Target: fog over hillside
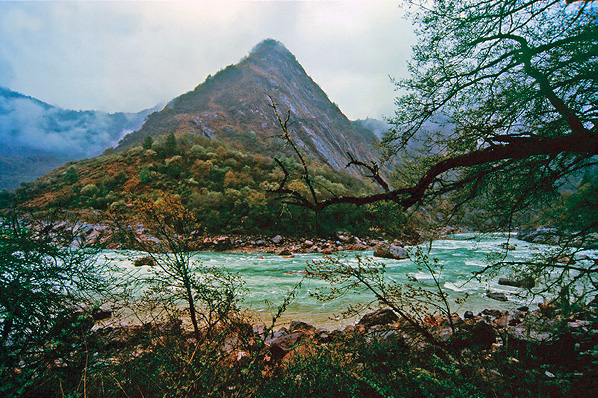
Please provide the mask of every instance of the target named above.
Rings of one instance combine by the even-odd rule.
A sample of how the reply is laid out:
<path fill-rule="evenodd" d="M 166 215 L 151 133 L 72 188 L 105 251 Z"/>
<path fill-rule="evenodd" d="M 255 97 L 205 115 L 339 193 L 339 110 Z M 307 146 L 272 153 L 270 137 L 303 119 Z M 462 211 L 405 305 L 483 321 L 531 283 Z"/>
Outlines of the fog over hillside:
<path fill-rule="evenodd" d="M 53 106 L 34 98 L 0 87 L 0 188 L 10 189 L 16 187 L 22 181 L 29 181 L 47 172 L 66 161 L 95 156 L 101 153 L 107 148 L 114 146 L 127 134 L 141 127 L 146 117 L 153 110 L 145 110 L 138 113 L 117 113 L 111 114 L 95 111 L 83 111 L 67 110 Z"/>

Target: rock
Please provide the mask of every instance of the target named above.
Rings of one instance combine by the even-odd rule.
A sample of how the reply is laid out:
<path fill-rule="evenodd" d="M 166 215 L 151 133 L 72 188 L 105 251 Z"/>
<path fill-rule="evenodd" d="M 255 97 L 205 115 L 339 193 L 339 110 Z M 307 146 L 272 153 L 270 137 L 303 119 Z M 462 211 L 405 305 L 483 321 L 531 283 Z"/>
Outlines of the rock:
<path fill-rule="evenodd" d="M 374 252 L 374 256 L 377 257 L 393 259 L 400 260 L 404 259 L 409 258 L 407 250 L 403 247 L 392 244 L 388 246 L 383 245 L 377 246 Z"/>
<path fill-rule="evenodd" d="M 492 317 L 497 318 L 501 317 L 503 314 L 500 310 L 490 309 L 484 309 L 481 313 L 481 315 L 487 315 Z"/>
<path fill-rule="evenodd" d="M 98 321 L 111 318 L 112 316 L 112 311 L 110 310 L 99 308 L 94 308 L 91 312 L 92 319 L 95 321 Z"/>
<path fill-rule="evenodd" d="M 219 251 L 223 251 L 232 248 L 233 244 L 230 238 L 226 236 L 220 236 L 213 240 L 212 242 L 214 246 L 214 250 Z"/>
<path fill-rule="evenodd" d="M 366 327 L 367 328 L 378 325 L 386 325 L 394 322 L 399 319 L 397 315 L 390 309 L 386 308 L 382 308 L 370 313 L 364 315 L 358 324 Z"/>
<path fill-rule="evenodd" d="M 258 240 L 254 243 L 259 246 L 261 246 L 265 245 L 265 241 L 261 239 Z"/>
<path fill-rule="evenodd" d="M 526 278 L 515 280 L 513 280 L 505 278 L 499 278 L 498 284 L 500 285 L 518 287 L 518 288 L 529 289 L 533 288 L 535 285 L 535 280 L 531 277 L 524 277 Z"/>
<path fill-rule="evenodd" d="M 349 242 L 351 240 L 350 237 L 349 237 L 345 235 L 338 235 L 338 240 L 342 242 Z"/>
<path fill-rule="evenodd" d="M 285 248 L 281 250 L 276 253 L 280 256 L 288 256 L 294 254 L 287 248 Z"/>
<path fill-rule="evenodd" d="M 500 317 L 495 319 L 493 323 L 498 327 L 501 328 L 505 328 L 510 325 L 509 324 L 509 323 L 512 317 L 511 316 L 507 311 L 503 316 Z"/>
<path fill-rule="evenodd" d="M 450 339 L 450 345 L 457 349 L 462 349 L 468 347 L 477 347 L 481 349 L 490 349 L 496 341 L 496 336 L 497 334 L 494 328 L 483 320 L 476 321 L 474 320 L 468 320 L 461 326 L 459 331 Z"/>
<path fill-rule="evenodd" d="M 529 311 L 529 307 L 527 306 L 522 306 L 517 308 L 517 311 L 524 312 L 525 312 Z"/>
<path fill-rule="evenodd" d="M 516 249 L 516 246 L 510 244 L 506 242 L 499 245 L 502 249 L 508 250 L 512 250 L 511 251 Z"/>
<path fill-rule="evenodd" d="M 464 319 L 473 319 L 474 317 L 474 315 L 472 311 L 466 311 L 464 314 Z"/>
<path fill-rule="evenodd" d="M 322 254 L 327 255 L 331 255 L 333 253 L 332 249 L 327 249 L 329 248 L 322 250 Z"/>
<path fill-rule="evenodd" d="M 303 331 L 296 331 L 290 334 L 283 335 L 271 341 L 270 346 L 270 351 L 274 359 L 281 359 L 285 356 L 297 345 L 304 340 L 306 335 Z"/>
<path fill-rule="evenodd" d="M 486 294 L 489 298 L 499 301 L 508 301 L 508 299 L 505 293 L 495 292 L 488 291 Z"/>
<path fill-rule="evenodd" d="M 283 239 L 281 235 L 276 235 L 273 239 L 272 237 L 272 242 L 277 245 L 281 243 Z"/>
<path fill-rule="evenodd" d="M 156 265 L 155 260 L 150 256 L 145 256 L 143 257 L 142 257 L 135 259 L 134 264 L 135 267 L 138 267 L 146 265 L 148 266 L 152 266 L 152 267 Z"/>
<path fill-rule="evenodd" d="M 293 332 L 298 330 L 311 331 L 315 331 L 316 329 L 314 326 L 307 323 L 301 321 L 293 320 L 291 323 L 290 327 L 290 331 Z"/>
<path fill-rule="evenodd" d="M 314 245 L 314 242 L 310 240 L 306 240 L 305 239 L 304 244 L 306 247 L 310 247 Z"/>

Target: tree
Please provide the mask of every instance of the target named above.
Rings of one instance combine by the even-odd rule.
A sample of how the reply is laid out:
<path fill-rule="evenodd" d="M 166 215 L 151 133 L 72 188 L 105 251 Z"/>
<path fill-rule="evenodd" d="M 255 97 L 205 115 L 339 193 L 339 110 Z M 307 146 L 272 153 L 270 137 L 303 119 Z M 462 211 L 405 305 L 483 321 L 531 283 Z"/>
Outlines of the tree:
<path fill-rule="evenodd" d="M 146 136 L 143 141 L 142 145 L 143 149 L 147 150 L 152 149 L 153 145 L 153 138 L 150 136 Z"/>
<path fill-rule="evenodd" d="M 71 229 L 60 228 L 53 221 L 35 222 L 13 213 L 0 216 L 0 306 L 0 391 L 4 397 L 23 394 L 46 376 L 46 371 L 58 360 L 63 361 L 65 367 L 82 359 L 85 363 L 85 353 L 82 336 L 90 330 L 93 325 L 90 314 L 76 309 L 89 304 L 106 285 L 105 272 L 94 264 L 96 251 L 72 245 L 78 241 Z"/>
<path fill-rule="evenodd" d="M 175 136 L 172 132 L 166 136 L 166 138 L 164 144 L 164 150 L 165 156 L 172 156 L 177 153 L 176 152 L 177 146 L 177 141 Z"/>
<path fill-rule="evenodd" d="M 410 66 L 411 78 L 397 82 L 397 87 L 407 93 L 397 99 L 397 112 L 392 120 L 394 127 L 384 138 L 383 145 L 387 157 L 399 155 L 412 140 L 418 140 L 428 156 L 410 160 L 399 174 L 394 189 L 361 197 L 345 196 L 307 204 L 316 210 L 337 203 L 365 204 L 383 200 L 392 200 L 407 208 L 451 192 L 466 192 L 466 197 L 479 195 L 495 176 L 509 173 L 526 174 L 526 181 L 512 181 L 516 184 L 526 184 L 520 194 L 529 194 L 529 188 L 548 190 L 564 176 L 595 163 L 594 155 L 598 154 L 598 105 L 596 101 L 598 24 L 594 1 L 586 1 L 570 4 L 555 0 L 550 1 L 512 0 L 500 2 L 439 0 L 429 9 L 423 4 L 415 5 L 414 21 L 419 27 L 419 37 Z M 433 122 L 445 124 L 444 134 L 437 134 L 438 125 Z"/>
<path fill-rule="evenodd" d="M 361 162 L 349 156 L 348 165 L 367 169 L 381 188 L 380 192 L 359 196 L 339 196 L 322 200 L 293 189 L 283 180 L 276 191 L 293 203 L 318 211 L 339 203 L 367 204 L 382 201 L 394 201 L 406 209 L 429 205 L 441 199 L 448 201 L 455 216 L 465 206 L 474 206 L 489 223 L 488 228 L 511 229 L 517 219 L 534 207 L 539 208 L 558 197 L 560 188 L 567 180 L 595 166 L 598 161 L 598 15 L 595 1 L 561 1 L 509 0 L 497 2 L 478 0 L 438 0 L 434 2 L 411 2 L 411 15 L 418 28 L 419 42 L 414 48 L 410 69 L 411 77 L 396 83 L 403 95 L 396 100 L 397 110 L 391 121 L 394 127 L 384 136 L 382 147 L 385 158 L 402 158 L 391 185 L 381 174 L 378 165 Z M 571 273 L 570 265 L 557 264 L 554 253 L 548 262 L 546 256 L 520 264 L 509 264 L 521 271 L 523 265 L 535 276 L 549 268 Z M 598 224 L 594 217 L 578 217 L 575 234 L 598 233 Z M 589 271 L 577 271 L 590 278 L 590 285 L 596 290 L 596 267 L 590 267 Z M 598 208 L 589 209 L 596 201 L 589 201 L 583 211 L 597 213 Z M 568 247 L 562 247 L 560 256 L 574 254 Z M 574 274 L 569 274 L 562 282 L 580 279 Z M 421 148 L 418 154 L 406 149 Z"/>
<path fill-rule="evenodd" d="M 195 244 L 198 239 L 198 225 L 192 213 L 183 206 L 176 195 L 167 195 L 154 202 L 147 200 L 138 200 L 133 205 L 136 214 L 144 228 L 140 229 L 130 226 L 136 224 L 130 220 L 124 221 L 118 213 L 111 215 L 119 231 L 126 231 L 137 248 L 148 253 L 158 269 L 145 281 L 150 286 L 149 293 L 158 295 L 157 300 L 160 304 L 177 306 L 184 302 L 189 312 L 195 339 L 200 342 L 218 326 L 234 323 L 238 308 L 243 282 L 239 276 L 220 268 L 203 266 L 193 259 Z"/>

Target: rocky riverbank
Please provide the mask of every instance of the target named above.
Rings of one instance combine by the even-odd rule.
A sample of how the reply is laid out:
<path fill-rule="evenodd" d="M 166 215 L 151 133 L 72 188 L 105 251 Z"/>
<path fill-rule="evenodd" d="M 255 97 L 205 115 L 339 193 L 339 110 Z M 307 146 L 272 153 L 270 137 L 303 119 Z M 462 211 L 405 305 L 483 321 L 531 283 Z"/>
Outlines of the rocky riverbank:
<path fill-rule="evenodd" d="M 259 235 L 213 235 L 209 236 L 197 234 L 197 238 L 189 243 L 192 251 L 209 251 L 239 253 L 274 253 L 283 256 L 290 256 L 301 253 L 315 253 L 330 254 L 340 251 L 356 251 L 375 250 L 375 256 L 398 259 L 407 258 L 406 252 L 402 247 L 418 242 L 381 237 L 359 237 L 344 231 L 340 231 L 332 236 L 327 237 L 307 236 L 287 236 L 277 235 L 273 236 Z M 87 245 L 94 245 L 109 249 L 136 249 L 135 244 L 120 233 L 105 225 L 86 223 L 80 223 L 75 228 Z M 141 225 L 132 225 L 129 230 L 142 242 L 145 247 L 158 248 L 159 240 L 153 236 Z"/>

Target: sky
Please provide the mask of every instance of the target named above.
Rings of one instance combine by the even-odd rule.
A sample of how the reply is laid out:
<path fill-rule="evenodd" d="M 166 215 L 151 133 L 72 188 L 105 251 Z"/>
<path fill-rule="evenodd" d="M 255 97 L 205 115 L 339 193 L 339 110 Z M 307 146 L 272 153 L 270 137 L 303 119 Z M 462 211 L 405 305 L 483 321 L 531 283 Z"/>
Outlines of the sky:
<path fill-rule="evenodd" d="M 32 2 L 0 1 L 0 85 L 60 107 L 78 110 L 98 110 L 108 112 L 135 112 L 166 102 L 203 82 L 206 76 L 237 62 L 262 40 L 268 38 L 279 40 L 293 53 L 307 72 L 350 119 L 377 118 L 392 116 L 394 109 L 395 88 L 389 79 L 407 77 L 407 65 L 415 39 L 412 26 L 404 17 L 405 10 L 400 5 L 401 0 L 389 1 L 312 1 L 124 1 Z"/>

